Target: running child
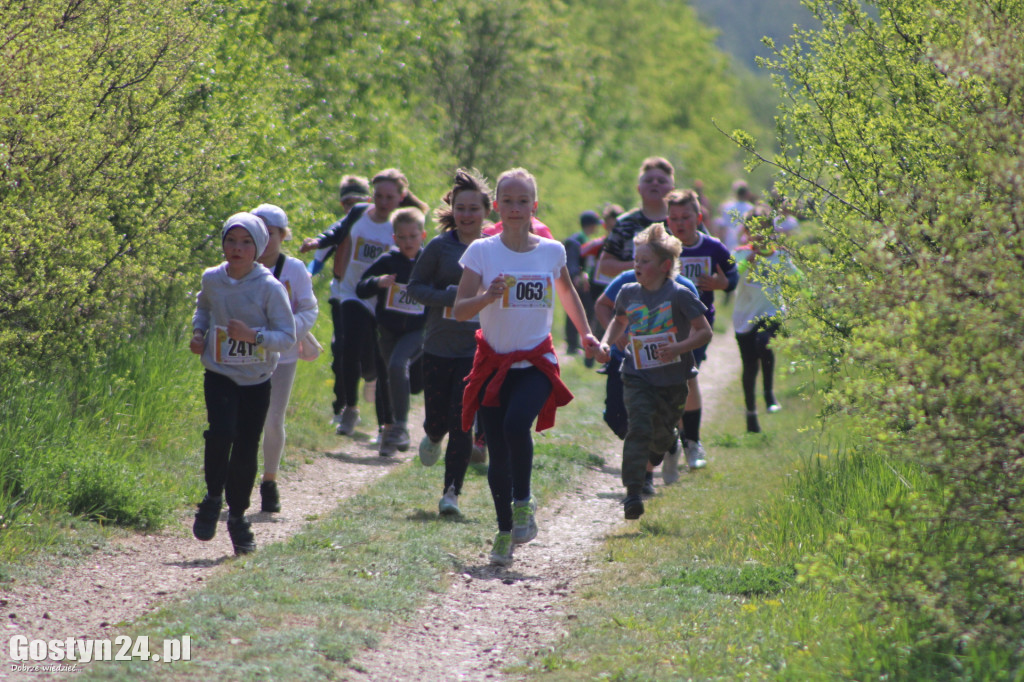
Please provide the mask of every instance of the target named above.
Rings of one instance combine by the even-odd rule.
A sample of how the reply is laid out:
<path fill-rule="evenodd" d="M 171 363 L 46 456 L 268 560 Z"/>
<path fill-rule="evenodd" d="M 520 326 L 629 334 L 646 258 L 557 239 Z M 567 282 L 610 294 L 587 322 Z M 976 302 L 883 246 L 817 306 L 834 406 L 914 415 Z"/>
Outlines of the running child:
<path fill-rule="evenodd" d="M 622 478 L 627 493 L 623 503 L 625 519 L 638 519 L 644 512 L 642 493 L 648 461 L 657 465 L 677 439 L 676 429 L 686 401 L 687 383 L 695 367 L 692 351 L 711 340 L 712 330 L 704 315 L 705 307 L 690 289 L 674 281 L 681 245 L 659 222 L 642 231 L 634 240 L 636 283 L 623 285 L 615 300 L 615 316 L 605 333 L 598 358 L 606 363 L 610 356 L 610 345 L 628 330 L 629 338 L 621 371 L 628 418 L 628 429 L 623 443 Z"/>
<path fill-rule="evenodd" d="M 605 365 L 606 383 L 605 409 L 603 416 L 606 423 L 620 439 L 624 439 L 628 430 L 628 414 L 624 400 L 621 368 L 629 335 L 623 334 L 617 339 L 613 339 L 610 345 L 610 361 Z M 595 303 L 595 313 L 603 329 L 607 329 L 614 317 L 615 300 L 623 285 L 637 282 L 636 270 L 628 270 L 617 276 L 604 290 Z M 662 480 L 667 486 L 679 481 L 679 458 L 682 451 L 681 441 L 677 439 L 665 454 L 662 470 Z M 655 495 L 653 472 L 658 463 L 649 461 L 642 492 L 644 496 Z M 696 286 L 688 279 L 677 273 L 674 278 L 676 282 L 688 288 L 695 296 L 699 295 Z"/>
<path fill-rule="evenodd" d="M 672 191 L 666 198 L 668 209 L 667 227 L 675 237 L 682 242 L 683 248 L 680 258 L 681 273 L 695 283 L 700 293 L 700 300 L 705 305 L 708 322 L 713 326 L 715 314 L 714 295 L 715 290 L 730 292 L 737 286 L 738 274 L 730 253 L 719 240 L 701 231 L 703 217 L 699 197 L 694 190 Z M 706 464 L 706 452 L 700 438 L 700 431 L 702 416 L 702 403 L 697 376 L 691 380 L 686 408 L 682 417 L 684 449 L 688 466 L 692 469 L 703 468 Z M 693 350 L 697 369 L 706 360 L 706 345 Z"/>
<path fill-rule="evenodd" d="M 192 352 L 201 356 L 205 372 L 203 385 L 209 425 L 205 433 L 204 469 L 207 492 L 194 517 L 193 535 L 204 542 L 213 539 L 225 497 L 228 505 L 227 529 L 236 555 L 251 553 L 257 547 L 249 523 L 245 518 L 257 472 L 259 443 L 271 395 L 270 379 L 276 367 L 280 352 L 289 350 L 296 342 L 295 323 L 285 287 L 257 260 L 266 248 L 270 236 L 261 218 L 245 211 L 229 217 L 221 231 L 225 262 L 204 271 L 192 323 L 194 332 L 189 345 Z"/>
<path fill-rule="evenodd" d="M 572 394 L 561 379 L 551 336 L 555 292 L 576 326 L 588 355 L 598 347 L 568 272 L 563 244 L 531 232 L 531 220 L 537 205 L 537 188 L 534 176 L 520 167 L 505 172 L 497 179 L 495 207 L 503 226 L 502 234 L 474 241 L 459 260 L 464 268 L 453 311 L 457 320 L 466 321 L 479 314 L 481 329 L 477 334 L 477 348 L 464 399 L 462 429 L 468 430 L 478 409 L 490 452 L 488 478 L 499 526 L 490 557 L 492 564 L 511 566 L 513 545 L 531 541 L 537 534 L 531 490 L 533 443 L 530 429 L 536 419 L 538 432 L 554 425 L 555 410 L 572 399 Z"/>
<path fill-rule="evenodd" d="M 260 218 L 268 228 L 269 238 L 267 245 L 259 260 L 285 286 L 295 321 L 296 337 L 300 339 L 313 327 L 318 315 L 318 306 L 309 273 L 301 260 L 284 254 L 281 250 L 282 242 L 292 239 L 287 217 L 283 209 L 273 204 L 261 204 L 251 211 Z M 260 485 L 261 511 L 274 513 L 281 510 L 279 492 L 276 479 L 286 440 L 285 418 L 299 357 L 299 342 L 281 353 L 271 379 L 270 405 L 264 426 L 263 447 L 263 477 Z"/>
<path fill-rule="evenodd" d="M 352 435 L 359 422 L 358 393 L 360 379 L 369 376 L 385 377 L 386 367 L 379 349 L 372 304 L 358 297 L 354 289 L 365 270 L 394 243 L 390 214 L 399 207 L 410 203 L 425 211 L 427 206 L 410 192 L 407 177 L 397 169 L 385 169 L 372 178 L 372 203 L 354 205 L 345 217 L 319 236 L 304 240 L 302 252 L 337 245 L 330 299 L 333 313 L 337 320 L 332 348 L 335 358 L 332 367 L 335 373 L 335 399 L 333 404 L 337 434 Z M 375 404 L 379 433 L 393 421 L 386 381 L 380 381 L 375 392 Z"/>
<path fill-rule="evenodd" d="M 673 165 L 666 159 L 661 157 L 648 157 L 641 165 L 636 189 L 641 199 L 641 206 L 618 216 L 615 224 L 603 243 L 603 250 L 597 262 L 595 280 L 605 285 L 620 273 L 633 268 L 633 238 L 643 229 L 655 223 L 665 221 L 668 209 L 664 198 L 673 190 L 675 181 Z"/>
<path fill-rule="evenodd" d="M 443 516 L 460 514 L 458 501 L 472 455 L 473 443 L 472 429 L 464 430 L 462 426 L 463 396 L 476 349 L 476 333 L 480 326 L 478 317 L 458 322 L 452 312 L 462 271 L 459 261 L 469 245 L 479 239 L 492 203 L 489 186 L 476 172 L 460 169 L 456 173 L 452 189 L 444 196 L 442 205 L 434 213 L 440 234 L 429 242 L 414 266 L 409 285 L 410 294 L 428 307 L 423 348 L 424 408 L 424 436 L 419 446 L 419 459 L 424 466 L 432 466 L 440 457 L 444 436 L 449 436 L 445 449 L 443 487 L 438 509 Z"/>
<path fill-rule="evenodd" d="M 380 456 L 392 456 L 396 450 L 404 452 L 409 446 L 408 418 L 411 390 L 410 367 L 422 352 L 425 306 L 413 298 L 408 290 L 411 272 L 422 250 L 425 216 L 417 207 L 397 209 L 390 217 L 394 232 L 393 238 L 396 246 L 373 262 L 366 270 L 356 286 L 356 294 L 363 299 L 376 297 L 375 314 L 380 349 L 386 365 L 386 375 L 379 376 L 378 381 L 387 380 L 394 422 L 386 426 L 379 439 L 378 447 Z"/>
<path fill-rule="evenodd" d="M 780 318 L 784 310 L 777 302 L 779 293 L 773 283 L 774 278 L 796 273 L 796 267 L 769 240 L 765 232 L 772 219 L 770 206 L 757 204 L 743 219 L 742 234 L 745 245 L 738 248 L 734 253 L 740 275 L 733 311 L 733 324 L 742 364 L 742 382 L 746 411 L 747 431 L 756 433 L 761 431 L 758 419 L 755 388 L 759 369 L 762 376 L 762 389 L 767 412 L 774 413 L 782 409 L 774 394 L 773 387 L 775 356 L 770 344 L 780 327 Z"/>

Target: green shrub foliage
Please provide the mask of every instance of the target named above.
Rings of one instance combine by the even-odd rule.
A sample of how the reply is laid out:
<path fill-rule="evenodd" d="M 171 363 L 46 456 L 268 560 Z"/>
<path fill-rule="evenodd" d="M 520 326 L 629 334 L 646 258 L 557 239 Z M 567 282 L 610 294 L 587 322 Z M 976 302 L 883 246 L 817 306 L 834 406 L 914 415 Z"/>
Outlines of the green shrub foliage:
<path fill-rule="evenodd" d="M 863 447 L 870 447 L 878 457 L 906 460 L 934 477 L 936 488 L 893 497 L 873 523 L 890 531 L 883 544 L 858 542 L 856 532 L 841 540 L 855 566 L 844 573 L 871 607 L 879 609 L 881 631 L 909 623 L 915 643 L 892 660 L 956 658 L 997 649 L 1020 664 L 1024 651 L 1024 391 L 1024 352 L 1022 207 L 1024 115 L 1024 2 L 943 2 L 928 0 L 875 0 L 866 12 L 859 1 L 807 2 L 824 28 L 801 34 L 795 47 L 780 50 L 770 62 L 786 99 L 777 120 L 784 150 L 775 158 L 785 193 L 808 204 L 821 227 L 817 242 L 798 253 L 811 295 L 799 297 L 795 312 L 806 326 L 796 343 L 827 378 L 830 409 L 854 417 Z M 741 143 L 756 154 L 754 140 L 741 136 Z"/>
<path fill-rule="evenodd" d="M 252 70 L 258 52 L 245 3 L 235 3 L 230 11 L 212 4 L 177 0 L 156 3 L 127 0 L 91 0 L 87 2 L 8 3 L 0 13 L 0 212 L 4 217 L 0 243 L 0 358 L 24 371 L 37 367 L 84 367 L 170 304 L 166 295 L 178 272 L 195 272 L 197 250 L 223 217 L 226 202 L 244 182 L 250 191 L 260 183 L 260 164 L 248 166 L 234 158 L 257 137 L 261 99 L 256 84 L 266 93 L 275 80 Z M 237 31 L 229 50 L 216 51 L 226 25 Z"/>

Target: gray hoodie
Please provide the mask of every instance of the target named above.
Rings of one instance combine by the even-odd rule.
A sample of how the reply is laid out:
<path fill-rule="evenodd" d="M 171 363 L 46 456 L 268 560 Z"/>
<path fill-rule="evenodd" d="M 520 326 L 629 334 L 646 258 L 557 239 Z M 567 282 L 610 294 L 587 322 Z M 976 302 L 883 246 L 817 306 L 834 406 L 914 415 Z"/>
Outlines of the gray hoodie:
<path fill-rule="evenodd" d="M 286 290 L 269 269 L 257 262 L 251 272 L 240 280 L 234 280 L 227 275 L 227 262 L 211 268 L 203 272 L 201 290 L 198 294 L 192 328 L 206 331 L 206 340 L 201 362 L 207 369 L 224 375 L 243 386 L 258 384 L 268 380 L 276 367 L 280 352 L 290 349 L 296 342 L 295 322 Z M 239 319 L 264 335 L 262 346 L 227 339 L 224 331 L 230 319 Z"/>

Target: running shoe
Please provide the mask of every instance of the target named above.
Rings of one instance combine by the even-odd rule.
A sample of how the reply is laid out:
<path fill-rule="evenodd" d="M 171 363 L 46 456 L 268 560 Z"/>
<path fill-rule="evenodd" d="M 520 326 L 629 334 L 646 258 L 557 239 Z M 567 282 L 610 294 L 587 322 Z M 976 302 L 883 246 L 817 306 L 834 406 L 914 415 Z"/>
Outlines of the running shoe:
<path fill-rule="evenodd" d="M 390 428 L 391 433 L 390 437 L 393 444 L 398 451 L 405 452 L 409 449 L 411 441 L 410 435 L 407 428 L 404 426 L 399 424 L 395 424 Z"/>
<path fill-rule="evenodd" d="M 757 412 L 747 412 L 746 415 L 747 431 L 751 433 L 759 433 L 761 430 L 759 423 Z"/>
<path fill-rule="evenodd" d="M 235 555 L 243 555 L 251 553 L 256 550 L 256 545 L 250 524 L 244 517 L 235 517 L 229 516 L 227 523 L 228 532 L 231 539 Z"/>
<path fill-rule="evenodd" d="M 653 497 L 656 493 L 653 478 L 653 472 L 649 471 L 645 473 L 645 480 L 641 492 L 641 497 Z"/>
<path fill-rule="evenodd" d="M 664 485 L 671 485 L 678 481 L 680 477 L 679 468 L 679 462 L 682 451 L 682 444 L 680 438 L 677 437 L 671 448 L 665 455 L 662 468 L 662 474 Z"/>
<path fill-rule="evenodd" d="M 513 559 L 513 545 L 511 533 L 507 532 L 498 532 L 494 540 L 492 550 L 490 554 L 490 564 L 506 567 L 511 566 Z"/>
<path fill-rule="evenodd" d="M 437 442 L 432 441 L 428 435 L 425 435 L 419 445 L 419 460 L 423 466 L 432 466 L 439 460 L 442 450 L 441 440 Z"/>
<path fill-rule="evenodd" d="M 773 401 L 767 405 L 767 412 L 772 413 L 776 413 L 782 410 L 782 406 L 778 403 Z"/>
<path fill-rule="evenodd" d="M 355 428 L 360 422 L 359 411 L 357 407 L 349 406 L 343 409 L 339 423 L 338 423 L 336 430 L 337 435 L 350 435 L 354 432 Z"/>
<path fill-rule="evenodd" d="M 487 452 L 486 441 L 483 433 L 481 432 L 474 441 L 471 454 L 470 461 L 472 463 L 487 463 Z"/>
<path fill-rule="evenodd" d="M 261 506 L 261 511 L 264 512 L 276 513 L 281 511 L 279 491 L 275 480 L 263 481 L 260 486 Z"/>
<path fill-rule="evenodd" d="M 703 445 L 698 441 L 687 440 L 683 443 L 686 456 L 687 464 L 690 469 L 698 469 L 706 467 L 706 454 Z"/>
<path fill-rule="evenodd" d="M 623 501 L 625 519 L 630 520 L 635 520 L 640 518 L 644 513 L 644 505 L 640 495 L 628 495 Z"/>
<path fill-rule="evenodd" d="M 523 544 L 531 541 L 538 535 L 538 528 L 534 516 L 536 509 L 536 505 L 532 497 L 524 501 L 514 501 L 512 510 L 513 514 L 513 528 L 511 533 L 514 544 Z"/>
<path fill-rule="evenodd" d="M 458 497 L 454 485 L 450 485 L 445 491 L 438 505 L 440 515 L 456 515 L 460 514 L 460 510 L 458 506 Z"/>
<path fill-rule="evenodd" d="M 211 497 L 208 493 L 204 498 L 197 506 L 193 527 L 193 534 L 196 539 L 203 541 L 208 541 L 214 538 L 223 502 L 221 497 Z"/>
<path fill-rule="evenodd" d="M 380 456 L 385 457 L 394 455 L 397 450 L 394 433 L 395 429 L 394 425 L 385 425 L 379 433 L 378 442 L 378 451 Z"/>

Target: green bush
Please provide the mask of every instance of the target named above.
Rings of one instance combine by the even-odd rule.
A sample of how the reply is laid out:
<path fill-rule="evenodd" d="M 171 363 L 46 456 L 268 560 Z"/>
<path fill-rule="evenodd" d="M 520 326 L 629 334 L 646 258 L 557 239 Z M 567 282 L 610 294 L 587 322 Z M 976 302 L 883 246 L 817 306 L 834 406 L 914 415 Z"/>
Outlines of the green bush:
<path fill-rule="evenodd" d="M 837 574 L 877 613 L 878 642 L 888 642 L 892 670 L 921 661 L 944 660 L 948 672 L 999 649 L 1017 669 L 1024 661 L 1024 563 L 1024 392 L 1020 388 L 1024 326 L 1019 310 L 1024 294 L 1024 236 L 1020 205 L 1024 127 L 1024 4 L 878 0 L 870 13 L 852 0 L 806 3 L 822 21 L 822 31 L 802 33 L 794 48 L 781 50 L 768 64 L 788 79 L 779 81 L 787 100 L 777 121 L 784 151 L 771 162 L 781 169 L 784 192 L 810 206 L 821 227 L 817 243 L 795 250 L 809 294 L 790 292 L 801 327 L 793 341 L 822 378 L 830 414 L 847 415 L 848 443 L 895 469 L 921 471 L 931 480 L 878 503 L 874 513 L 834 540 Z M 755 143 L 746 136 L 740 140 L 755 154 Z M 888 635 L 905 630 L 906 638 Z"/>

